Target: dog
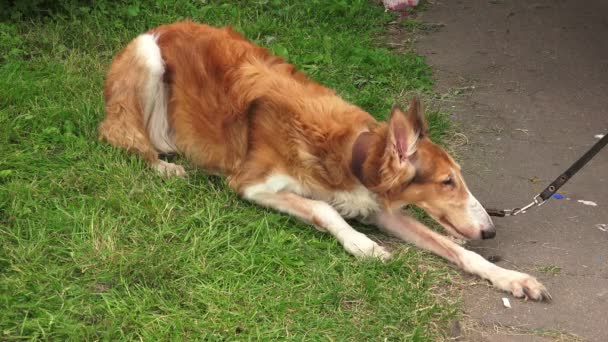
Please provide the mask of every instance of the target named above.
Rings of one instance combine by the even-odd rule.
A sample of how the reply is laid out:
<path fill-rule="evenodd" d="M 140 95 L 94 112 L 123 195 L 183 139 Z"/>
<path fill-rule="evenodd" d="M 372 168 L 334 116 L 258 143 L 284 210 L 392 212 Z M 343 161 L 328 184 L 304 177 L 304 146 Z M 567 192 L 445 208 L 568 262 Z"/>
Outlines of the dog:
<path fill-rule="evenodd" d="M 392 253 L 354 228 L 344 219 L 357 219 L 374 225 L 386 232 L 445 258 L 465 271 L 489 280 L 496 288 L 512 293 L 516 297 L 536 300 L 551 299 L 545 287 L 530 275 L 502 268 L 435 232 L 402 211 L 403 206 L 414 205 L 423 209 L 452 235 L 462 239 L 489 239 L 495 236 L 495 226 L 476 198 L 468 190 L 457 163 L 440 147 L 431 141 L 420 101 L 415 97 L 405 112 L 395 105 L 387 122 L 379 122 L 362 109 L 343 100 L 332 90 L 312 80 L 283 59 L 252 43 L 229 28 L 217 28 L 191 22 L 180 22 L 155 28 L 135 38 L 115 57 L 106 76 L 104 93 L 106 114 L 99 127 L 100 139 L 144 157 L 151 167 L 166 176 L 186 176 L 184 167 L 159 159 L 159 154 L 178 153 L 205 170 L 227 177 L 229 187 L 246 200 L 296 217 L 335 237 L 348 253 L 360 258 L 390 259 Z"/>

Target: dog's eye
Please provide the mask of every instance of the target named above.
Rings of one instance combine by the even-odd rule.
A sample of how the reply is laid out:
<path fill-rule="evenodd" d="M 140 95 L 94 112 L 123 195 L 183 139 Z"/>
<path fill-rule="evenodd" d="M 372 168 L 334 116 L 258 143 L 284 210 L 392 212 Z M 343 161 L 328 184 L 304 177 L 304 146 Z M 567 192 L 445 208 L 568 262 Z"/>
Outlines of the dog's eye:
<path fill-rule="evenodd" d="M 448 177 L 442 181 L 442 184 L 447 186 L 448 185 L 453 185 L 453 180 L 451 176 Z"/>

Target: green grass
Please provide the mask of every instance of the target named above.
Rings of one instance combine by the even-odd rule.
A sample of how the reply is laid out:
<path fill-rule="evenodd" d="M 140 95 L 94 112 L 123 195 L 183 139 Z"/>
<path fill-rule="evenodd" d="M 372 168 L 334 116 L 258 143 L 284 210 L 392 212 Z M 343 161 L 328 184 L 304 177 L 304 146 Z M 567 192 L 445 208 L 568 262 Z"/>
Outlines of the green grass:
<path fill-rule="evenodd" d="M 429 92 L 432 87 L 430 70 L 421 58 L 411 54 L 395 55 L 375 40 L 391 17 L 377 5 L 363 1 L 257 1 L 235 3 L 157 0 L 136 2 L 70 1 L 42 14 L 14 11 L 0 22 L 0 340 L 31 339 L 68 340 L 125 339 L 164 340 L 182 339 L 237 340 L 261 339 L 332 340 L 432 340 L 441 334 L 441 327 L 455 315 L 455 307 L 433 295 L 433 289 L 446 284 L 446 269 L 429 255 L 412 248 L 397 247 L 396 259 L 384 264 L 374 260 L 362 261 L 349 256 L 333 238 L 291 218 L 246 203 L 228 190 L 224 180 L 190 167 L 188 179 L 162 179 L 139 159 L 98 141 L 95 127 L 103 116 L 102 79 L 113 55 L 132 38 L 153 26 L 186 18 L 217 25 L 232 25 L 251 39 L 283 55 L 314 78 L 336 89 L 343 97 L 382 119 L 403 91 Z M 431 115 L 431 128 L 436 141 L 447 131 L 444 116 Z"/>
<path fill-rule="evenodd" d="M 538 270 L 540 272 L 551 275 L 555 275 L 553 276 L 560 274 L 562 270 L 562 268 L 554 265 L 549 265 L 547 266 L 539 267 Z"/>

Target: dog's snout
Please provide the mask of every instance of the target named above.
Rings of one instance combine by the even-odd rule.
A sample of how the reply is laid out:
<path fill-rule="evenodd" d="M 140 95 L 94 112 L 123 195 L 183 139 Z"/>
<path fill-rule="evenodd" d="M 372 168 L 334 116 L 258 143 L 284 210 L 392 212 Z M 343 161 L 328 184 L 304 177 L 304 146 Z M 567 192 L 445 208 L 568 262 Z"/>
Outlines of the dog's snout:
<path fill-rule="evenodd" d="M 495 237 L 496 233 L 496 229 L 494 227 L 490 227 L 492 228 L 486 229 L 481 231 L 481 235 L 482 239 L 491 239 Z"/>

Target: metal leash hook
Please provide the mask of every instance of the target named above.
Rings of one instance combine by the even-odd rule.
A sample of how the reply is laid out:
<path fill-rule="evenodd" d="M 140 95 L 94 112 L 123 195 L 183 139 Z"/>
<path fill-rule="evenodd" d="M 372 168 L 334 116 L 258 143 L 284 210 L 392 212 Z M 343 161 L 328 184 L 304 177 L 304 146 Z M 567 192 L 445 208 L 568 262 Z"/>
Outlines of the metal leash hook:
<path fill-rule="evenodd" d="M 521 213 L 522 214 L 527 212 L 525 211 L 532 207 L 535 206 L 539 207 L 545 203 L 546 203 L 546 200 L 541 200 L 543 199 L 539 196 L 541 195 L 536 195 L 533 199 L 533 201 L 527 205 L 521 208 L 516 208 L 509 210 L 508 209 L 509 213 L 508 214 L 505 210 L 505 216 L 515 216 Z"/>
<path fill-rule="evenodd" d="M 534 206 L 541 206 L 547 201 L 542 199 L 540 195 L 536 195 L 533 199 L 533 201 L 525 206 L 520 208 L 520 207 L 509 209 L 497 210 L 499 209 L 486 209 L 487 213 L 491 216 L 503 217 L 510 216 L 514 216 L 526 213 L 527 210 Z"/>

